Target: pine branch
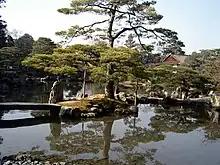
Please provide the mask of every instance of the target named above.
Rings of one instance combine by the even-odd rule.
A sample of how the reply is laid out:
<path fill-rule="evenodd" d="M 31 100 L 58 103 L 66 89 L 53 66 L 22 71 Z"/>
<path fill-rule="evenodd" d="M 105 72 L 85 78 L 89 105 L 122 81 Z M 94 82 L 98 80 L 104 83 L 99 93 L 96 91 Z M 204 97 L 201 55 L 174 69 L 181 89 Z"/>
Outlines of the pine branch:
<path fill-rule="evenodd" d="M 106 20 L 95 22 L 89 25 L 86 25 L 82 27 L 80 27 L 80 29 L 91 28 L 95 26 L 96 25 L 104 23 L 108 21 L 110 19 L 106 19 Z"/>
<path fill-rule="evenodd" d="M 87 25 L 80 27 L 79 28 L 75 33 L 77 34 L 78 33 L 82 30 L 84 30 L 86 28 L 92 29 L 92 27 L 95 27 L 93 26 L 98 25 L 104 23 L 108 21 L 108 19 L 105 20 L 96 22 L 95 22 L 89 25 Z M 74 35 L 68 39 L 70 40 L 66 42 L 68 43 L 67 44 L 71 43 L 73 39 L 73 38 L 77 37 Z"/>
<path fill-rule="evenodd" d="M 112 11 L 113 10 L 116 12 L 123 14 L 127 14 L 131 15 L 136 16 L 134 12 L 127 12 L 116 9 L 112 9 L 112 8 L 102 4 L 90 4 L 92 5 L 88 4 L 87 6 L 93 7 L 97 7 L 103 9 Z"/>

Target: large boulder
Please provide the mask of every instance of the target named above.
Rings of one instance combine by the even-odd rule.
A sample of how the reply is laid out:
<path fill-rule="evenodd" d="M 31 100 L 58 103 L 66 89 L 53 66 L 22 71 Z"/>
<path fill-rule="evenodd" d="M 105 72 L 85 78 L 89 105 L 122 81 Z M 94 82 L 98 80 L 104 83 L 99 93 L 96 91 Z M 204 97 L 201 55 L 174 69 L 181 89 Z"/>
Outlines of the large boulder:
<path fill-rule="evenodd" d="M 55 103 L 63 101 L 63 84 L 61 80 L 58 80 L 54 82 L 52 87 L 51 90 L 49 98 L 48 103 Z"/>
<path fill-rule="evenodd" d="M 126 96 L 125 92 L 119 92 L 119 94 L 118 95 L 120 100 L 126 102 Z"/>
<path fill-rule="evenodd" d="M 134 95 L 132 94 L 127 95 L 125 92 L 119 92 L 116 96 L 115 98 L 120 101 L 121 101 L 125 102 L 129 104 L 133 104 L 134 103 L 134 99 L 135 99 Z"/>
<path fill-rule="evenodd" d="M 81 113 L 83 113 L 79 110 L 81 109 L 75 108 L 62 106 L 61 108 L 60 115 L 60 116 L 69 117 L 77 117 L 75 118 L 81 117 Z"/>

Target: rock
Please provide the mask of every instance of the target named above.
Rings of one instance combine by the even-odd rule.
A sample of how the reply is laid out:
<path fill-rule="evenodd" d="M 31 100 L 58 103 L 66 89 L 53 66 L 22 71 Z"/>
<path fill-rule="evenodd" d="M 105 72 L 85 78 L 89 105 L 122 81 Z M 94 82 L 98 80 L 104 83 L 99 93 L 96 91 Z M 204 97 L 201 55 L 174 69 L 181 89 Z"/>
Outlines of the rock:
<path fill-rule="evenodd" d="M 134 103 L 135 97 L 133 96 L 130 96 L 126 97 L 126 102 L 129 104 L 133 104 Z"/>
<path fill-rule="evenodd" d="M 91 110 L 89 111 L 93 112 L 97 112 L 98 108 L 97 107 L 93 107 L 89 109 Z"/>
<path fill-rule="evenodd" d="M 122 110 L 118 108 L 116 108 L 115 111 L 115 113 L 120 113 Z"/>
<path fill-rule="evenodd" d="M 39 162 L 38 161 L 34 161 L 34 164 L 38 164 Z"/>
<path fill-rule="evenodd" d="M 126 115 L 138 113 L 138 108 L 136 106 L 132 106 L 129 108 L 124 109 L 126 108 L 117 108 L 115 109 L 115 113 L 121 115 Z"/>
<path fill-rule="evenodd" d="M 8 161 L 7 161 L 2 165 L 12 165 L 12 163 L 9 159 Z"/>
<path fill-rule="evenodd" d="M 46 160 L 45 165 L 50 165 L 50 163 L 51 162 L 47 161 Z"/>
<path fill-rule="evenodd" d="M 97 115 L 94 113 L 87 113 L 87 117 L 95 117 Z"/>
<path fill-rule="evenodd" d="M 119 92 L 116 96 L 115 94 L 115 98 L 118 100 L 125 102 L 129 104 L 133 104 L 134 102 L 134 100 L 135 98 L 133 94 L 130 94 L 126 95 L 125 92 Z"/>
<path fill-rule="evenodd" d="M 1 163 L 0 161 L 0 163 L 1 165 L 53 165 L 53 164 L 56 165 L 65 165 L 68 163 L 64 162 L 57 162 L 53 163 L 49 161 L 44 160 L 43 162 L 42 160 L 40 161 L 35 157 L 25 153 L 18 153 L 20 154 L 8 156 L 3 158 L 2 160 L 2 164 Z"/>
<path fill-rule="evenodd" d="M 59 102 L 63 100 L 63 85 L 61 81 L 59 80 L 58 80 L 54 82 L 52 87 L 51 90 L 49 98 L 48 103 L 55 103 Z"/>
<path fill-rule="evenodd" d="M 82 112 L 81 112 L 79 108 L 65 107 L 64 105 L 61 109 L 60 114 L 62 116 L 66 116 L 70 117 L 68 116 L 75 117 L 80 117 Z"/>
<path fill-rule="evenodd" d="M 119 94 L 118 95 L 120 100 L 126 102 L 126 96 L 125 92 L 119 92 Z"/>
<path fill-rule="evenodd" d="M 98 104 L 96 104 L 94 105 L 92 106 L 98 108 L 100 107 Z"/>
<path fill-rule="evenodd" d="M 74 111 L 74 117 L 78 117 L 76 118 L 80 117 L 82 112 L 81 112 L 79 108 L 75 108 Z"/>
<path fill-rule="evenodd" d="M 71 114 L 73 109 L 72 107 L 68 107 L 62 106 L 60 112 L 61 117 L 62 116 Z"/>
<path fill-rule="evenodd" d="M 96 113 L 102 113 L 103 111 L 104 110 L 100 107 L 98 106 L 100 105 L 95 105 L 89 109 L 89 112 Z"/>
<path fill-rule="evenodd" d="M 16 160 L 20 160 L 20 161 L 24 160 L 24 159 L 23 155 L 17 155 L 15 159 Z"/>
<path fill-rule="evenodd" d="M 137 106 L 132 106 L 128 109 L 133 113 L 138 113 L 139 110 Z"/>
<path fill-rule="evenodd" d="M 71 107 L 63 106 L 62 105 L 61 110 L 72 110 L 74 108 Z"/>
<path fill-rule="evenodd" d="M 91 118 L 96 116 L 96 113 L 83 113 L 82 112 L 81 117 L 84 117 Z"/>

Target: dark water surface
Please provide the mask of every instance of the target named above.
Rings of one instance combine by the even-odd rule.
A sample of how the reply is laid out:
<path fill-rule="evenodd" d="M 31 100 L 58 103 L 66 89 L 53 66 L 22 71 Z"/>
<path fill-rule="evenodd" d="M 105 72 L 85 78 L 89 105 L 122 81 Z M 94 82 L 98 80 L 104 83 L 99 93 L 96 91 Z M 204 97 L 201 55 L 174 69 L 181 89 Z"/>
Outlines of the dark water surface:
<path fill-rule="evenodd" d="M 217 125 L 206 123 L 196 120 L 189 116 L 184 116 L 184 118 L 177 114 L 171 113 L 166 109 L 164 109 L 160 106 L 140 105 L 138 117 L 123 117 L 111 116 L 98 119 L 79 121 L 61 119 L 60 124 L 59 122 L 49 123 L 43 122 L 37 125 L 14 128 L 8 128 L 0 129 L 0 148 L 1 158 L 8 155 L 15 154 L 19 152 L 34 151 L 43 151 L 46 155 L 55 154 L 60 156 L 65 156 L 66 161 L 76 159 L 91 161 L 108 157 L 111 164 L 124 164 L 139 165 L 152 164 L 183 165 L 216 165 L 220 164 L 220 159 L 219 155 L 220 147 L 220 127 Z M 22 122 L 36 120 L 30 115 L 30 111 L 15 110 L 4 113 L 1 120 L 9 120 L 24 119 Z M 175 107 L 172 109 L 177 109 L 180 107 Z"/>

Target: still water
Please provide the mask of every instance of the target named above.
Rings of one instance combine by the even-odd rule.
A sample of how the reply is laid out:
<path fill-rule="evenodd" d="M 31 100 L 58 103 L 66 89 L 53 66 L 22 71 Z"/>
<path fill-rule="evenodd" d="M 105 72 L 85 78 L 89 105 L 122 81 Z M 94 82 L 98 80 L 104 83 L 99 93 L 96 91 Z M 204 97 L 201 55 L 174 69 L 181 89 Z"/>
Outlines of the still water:
<path fill-rule="evenodd" d="M 30 151 L 34 152 L 38 151 L 43 154 L 50 155 L 54 154 L 67 160 L 81 160 L 89 162 L 94 161 L 94 164 L 98 164 L 98 160 L 108 157 L 108 164 L 121 164 L 142 165 L 149 164 L 186 165 L 216 165 L 220 164 L 220 159 L 219 155 L 220 147 L 220 127 L 209 123 L 205 123 L 194 119 L 189 116 L 185 116 L 184 119 L 167 111 L 160 106 L 140 105 L 138 116 L 123 117 L 111 116 L 98 119 L 88 120 L 72 121 L 63 119 L 59 122 L 50 123 L 42 122 L 37 125 L 13 128 L 0 128 L 0 147 L 1 157 L 21 152 L 26 152 Z M 22 122 L 35 120 L 28 111 L 16 110 L 18 111 L 8 111 L 4 113 L 1 120 L 8 120 L 15 121 L 22 118 Z"/>
<path fill-rule="evenodd" d="M 0 135 L 3 143 L 0 145 L 1 157 L 17 153 L 21 151 L 44 151 L 45 154 L 56 154 L 64 157 L 68 160 L 73 159 L 83 159 L 87 160 L 94 159 L 94 160 L 103 158 L 105 156 L 109 156 L 109 160 L 113 162 L 120 162 L 126 164 L 149 164 L 188 165 L 186 164 L 202 165 L 211 164 L 216 165 L 220 163 L 219 151 L 220 145 L 218 130 L 212 130 L 214 129 L 218 129 L 219 127 L 206 124 L 196 123 L 196 121 L 187 121 L 190 123 L 176 125 L 177 121 L 170 121 L 163 117 L 161 113 L 159 114 L 155 113 L 155 108 L 148 105 L 140 105 L 140 112 L 138 117 L 128 117 L 124 118 L 116 117 L 106 117 L 102 119 L 97 119 L 93 121 L 64 121 L 60 123 L 49 123 L 26 127 L 13 128 L 0 130 Z M 24 111 L 14 111 L 14 113 L 7 113 L 3 115 L 2 120 L 8 120 L 24 118 L 31 118 L 30 112 Z"/>

